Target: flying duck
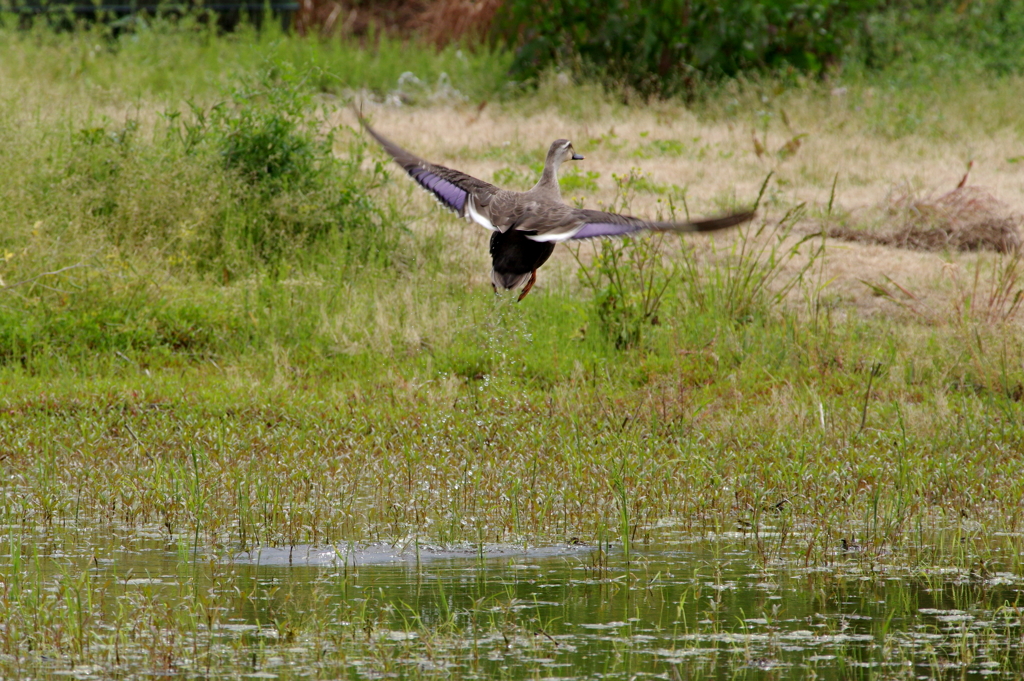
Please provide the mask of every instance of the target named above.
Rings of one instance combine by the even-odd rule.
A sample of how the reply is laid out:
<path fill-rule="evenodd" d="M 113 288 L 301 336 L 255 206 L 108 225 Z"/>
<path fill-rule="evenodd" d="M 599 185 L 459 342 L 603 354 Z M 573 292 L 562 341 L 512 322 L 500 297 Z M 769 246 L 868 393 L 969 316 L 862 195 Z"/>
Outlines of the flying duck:
<path fill-rule="evenodd" d="M 537 269 L 546 262 L 558 242 L 603 237 L 615 237 L 641 231 L 668 232 L 707 232 L 735 226 L 753 218 L 754 211 L 744 211 L 714 218 L 690 222 L 649 221 L 627 215 L 572 207 L 562 201 L 557 176 L 558 169 L 563 162 L 584 159 L 567 139 L 556 139 L 550 146 L 541 178 L 532 189 L 522 192 L 502 189 L 456 170 L 428 162 L 407 151 L 376 132 L 357 111 L 361 124 L 410 177 L 434 196 L 443 207 L 492 231 L 489 248 L 492 259 L 492 287 L 509 290 L 522 286 L 519 301 L 527 295 L 535 283 Z"/>

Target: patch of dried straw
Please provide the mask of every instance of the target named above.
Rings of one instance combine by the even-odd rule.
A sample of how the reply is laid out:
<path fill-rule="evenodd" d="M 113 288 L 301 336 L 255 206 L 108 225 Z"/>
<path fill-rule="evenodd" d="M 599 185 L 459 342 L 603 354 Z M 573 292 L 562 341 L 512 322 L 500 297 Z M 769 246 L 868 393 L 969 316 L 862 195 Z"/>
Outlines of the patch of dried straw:
<path fill-rule="evenodd" d="M 952 250 L 959 251 L 993 250 L 999 252 L 1017 251 L 1021 245 L 1020 227 L 1024 222 L 1024 216 L 1012 212 L 1008 206 L 983 188 L 966 186 L 967 174 L 958 187 L 934 200 L 905 195 L 888 206 L 887 213 L 901 221 L 900 226 L 889 232 L 878 233 L 855 229 L 847 226 L 837 226 L 829 230 L 829 236 L 843 240 L 884 245 L 915 250 L 934 251 Z"/>

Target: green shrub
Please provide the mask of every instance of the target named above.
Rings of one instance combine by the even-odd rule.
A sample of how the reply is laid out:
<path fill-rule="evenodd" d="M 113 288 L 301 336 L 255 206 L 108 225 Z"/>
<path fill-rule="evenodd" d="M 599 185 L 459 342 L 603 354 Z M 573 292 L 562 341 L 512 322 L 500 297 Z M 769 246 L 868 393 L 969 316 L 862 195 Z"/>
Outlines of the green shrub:
<path fill-rule="evenodd" d="M 232 199 L 212 229 L 199 256 L 200 264 L 210 269 L 248 269 L 254 264 L 265 264 L 277 268 L 327 240 L 340 243 L 356 258 L 386 260 L 398 232 L 381 228 L 388 218 L 372 197 L 371 190 L 379 186 L 386 172 L 379 163 L 364 171 L 366 144 L 362 136 L 351 136 L 345 154 L 335 156 L 335 132 L 321 133 L 327 113 L 316 108 L 311 93 L 295 75 L 283 75 L 272 67 L 255 79 L 232 90 L 230 101 L 214 105 L 208 112 L 194 106 L 187 117 L 175 111 L 167 114 L 185 154 L 212 152 L 239 182 L 232 185 Z"/>
<path fill-rule="evenodd" d="M 645 328 L 659 324 L 658 311 L 676 271 L 676 264 L 666 260 L 663 249 L 667 235 L 661 234 L 591 241 L 594 251 L 593 259 L 586 263 L 580 256 L 581 246 L 577 246 L 573 252 L 579 266 L 578 274 L 581 284 L 593 294 L 593 313 L 604 336 L 619 350 L 637 347 L 643 339 Z M 635 168 L 628 175 L 612 175 L 618 192 L 609 210 L 628 213 L 633 198 L 637 192 L 648 190 L 649 179 Z"/>
<path fill-rule="evenodd" d="M 185 294 L 153 285 L 143 277 L 128 278 L 116 268 L 104 269 L 87 266 L 53 273 L 16 289 L 0 292 L 4 305 L 0 306 L 0 364 L 19 363 L 31 367 L 41 355 L 73 356 L 87 362 L 98 355 L 139 352 L 161 352 L 184 354 L 193 358 L 217 355 L 237 342 L 243 348 L 249 326 L 241 316 L 226 308 L 221 300 L 196 301 L 195 293 Z"/>
<path fill-rule="evenodd" d="M 802 284 L 824 257 L 825 241 L 821 233 L 798 236 L 793 230 L 804 214 L 806 206 L 802 203 L 791 208 L 777 220 L 770 219 L 768 207 L 753 221 L 737 229 L 737 235 L 726 248 L 719 248 L 712 237 L 701 255 L 684 244 L 679 272 L 679 300 L 686 313 L 713 314 L 726 323 L 744 323 L 766 315 L 783 304 L 790 292 Z M 765 178 L 754 206 L 755 212 L 760 207 L 772 175 Z"/>
<path fill-rule="evenodd" d="M 264 88 L 235 90 L 232 106 L 220 105 L 212 110 L 210 118 L 214 140 L 227 168 L 237 173 L 254 189 L 276 195 L 291 188 L 306 189 L 318 185 L 318 162 L 330 155 L 329 139 L 320 141 L 304 124 L 308 107 L 308 96 L 283 87 L 272 85 Z"/>
<path fill-rule="evenodd" d="M 862 17 L 858 40 L 850 45 L 849 63 L 877 69 L 898 62 L 909 64 L 928 64 L 942 72 L 958 71 L 963 72 L 978 69 L 1001 75 L 1024 72 L 1024 52 L 1019 48 L 1024 42 L 1024 6 L 1016 0 L 984 0 L 972 2 L 953 0 L 930 2 L 923 0 L 904 0 L 900 2 L 880 3 L 880 7 Z"/>
<path fill-rule="evenodd" d="M 1024 6 L 1012 0 L 963 3 L 958 0 L 927 3 L 922 0 L 813 0 L 807 3 L 790 0 L 668 0 L 664 2 L 640 2 L 625 0 L 562 0 L 546 3 L 509 0 L 496 27 L 500 35 L 517 49 L 512 69 L 514 77 L 530 81 L 548 68 L 568 69 L 583 77 L 597 77 L 646 95 L 692 94 L 702 82 L 754 72 L 795 70 L 812 76 L 851 62 L 875 69 L 906 58 L 949 59 L 953 54 L 970 53 L 982 67 L 999 73 L 1020 72 L 1024 66 Z"/>
<path fill-rule="evenodd" d="M 860 15 L 880 4 L 875 0 L 854 1 L 818 0 L 811 2 L 732 0 L 728 2 L 673 0 L 666 2 L 629 2 L 622 0 L 564 0 L 548 4 L 513 0 L 507 4 L 501 30 L 519 46 L 512 71 L 520 78 L 531 78 L 552 65 L 572 68 L 586 76 L 599 75 L 643 93 L 672 94 L 691 90 L 700 79 L 734 75 L 747 70 L 790 66 L 814 74 L 841 59 L 845 45 L 857 32 Z"/>
<path fill-rule="evenodd" d="M 321 271 L 340 281 L 347 270 L 389 263 L 400 235 L 398 209 L 375 192 L 386 173 L 383 163 L 364 163 L 368 143 L 357 131 L 326 132 L 324 114 L 315 107 L 303 80 L 270 72 L 233 90 L 225 103 L 166 112 L 163 117 L 113 119 L 103 116 L 64 112 L 35 126 L 17 126 L 21 112 L 0 107 L 0 132 L 8 142 L 0 149 L 0 223 L 8 227 L 0 232 L 0 362 L 33 365 L 50 357 L 109 357 L 136 351 L 200 355 L 221 354 L 248 338 L 266 304 L 253 311 L 238 303 L 262 285 L 273 288 L 281 279 L 314 280 Z"/>

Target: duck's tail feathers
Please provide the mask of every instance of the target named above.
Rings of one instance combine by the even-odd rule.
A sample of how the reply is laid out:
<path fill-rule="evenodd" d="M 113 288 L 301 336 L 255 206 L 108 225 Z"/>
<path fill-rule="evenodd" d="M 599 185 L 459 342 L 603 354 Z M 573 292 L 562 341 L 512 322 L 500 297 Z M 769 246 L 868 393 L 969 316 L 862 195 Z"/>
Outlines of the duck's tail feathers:
<path fill-rule="evenodd" d="M 497 288 L 509 290 L 525 285 L 530 278 L 531 274 L 530 272 L 523 274 L 507 273 L 499 272 L 492 270 L 491 276 L 493 285 Z"/>

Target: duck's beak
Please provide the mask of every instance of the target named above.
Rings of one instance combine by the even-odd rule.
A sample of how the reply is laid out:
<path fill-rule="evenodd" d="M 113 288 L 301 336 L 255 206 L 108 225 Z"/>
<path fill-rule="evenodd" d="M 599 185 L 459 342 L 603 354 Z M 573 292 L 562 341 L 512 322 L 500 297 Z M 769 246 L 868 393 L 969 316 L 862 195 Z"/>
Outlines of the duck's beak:
<path fill-rule="evenodd" d="M 571 158 L 571 160 L 584 160 L 584 156 L 574 152 Z"/>

